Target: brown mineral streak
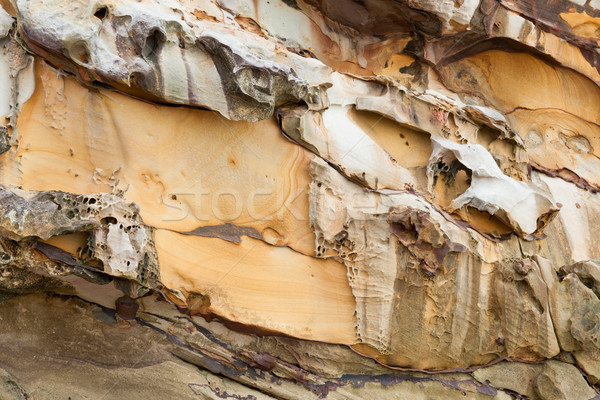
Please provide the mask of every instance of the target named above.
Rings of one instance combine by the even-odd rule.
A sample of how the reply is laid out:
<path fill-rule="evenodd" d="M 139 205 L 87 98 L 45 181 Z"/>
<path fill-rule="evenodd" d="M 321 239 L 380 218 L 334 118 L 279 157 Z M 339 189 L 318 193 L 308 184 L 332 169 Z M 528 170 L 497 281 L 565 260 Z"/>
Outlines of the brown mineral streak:
<path fill-rule="evenodd" d="M 263 238 L 259 231 L 251 227 L 241 227 L 228 223 L 221 225 L 200 227 L 188 232 L 178 232 L 187 235 L 194 235 L 198 236 L 219 238 L 236 243 L 241 243 L 241 236 L 247 236 L 256 239 L 263 240 Z"/>
<path fill-rule="evenodd" d="M 600 399 L 600 197 L 600 0 L 371 0 L 229 0 L 184 2 L 116 0 L 68 3 L 63 0 L 0 0 L 0 110 L 7 118 L 0 128 L 0 334 L 10 345 L 0 344 L 0 393 L 9 399 L 46 398 L 231 398 L 239 400 L 345 398 L 542 399 Z"/>
<path fill-rule="evenodd" d="M 580 188 L 595 194 L 596 193 L 600 192 L 600 186 L 590 183 L 567 168 L 563 168 L 556 170 L 551 170 L 538 165 L 534 165 L 530 164 L 530 168 L 534 170 L 538 171 L 552 177 L 556 177 L 562 179 L 575 185 Z"/>
<path fill-rule="evenodd" d="M 38 251 L 50 259 L 70 265 L 85 268 L 91 268 L 85 265 L 80 263 L 78 259 L 68 252 L 63 250 L 59 248 L 40 241 L 33 242 L 32 248 Z"/>
<path fill-rule="evenodd" d="M 392 212 L 388 219 L 391 225 L 391 231 L 399 238 L 401 243 L 409 249 L 413 256 L 422 262 L 424 268 L 428 274 L 434 275 L 437 269 L 446 265 L 446 259 L 449 252 L 465 252 L 467 249 L 464 245 L 451 242 L 446 234 L 442 231 L 437 223 L 427 218 L 427 214 L 422 212 L 406 210 L 399 213 Z"/>

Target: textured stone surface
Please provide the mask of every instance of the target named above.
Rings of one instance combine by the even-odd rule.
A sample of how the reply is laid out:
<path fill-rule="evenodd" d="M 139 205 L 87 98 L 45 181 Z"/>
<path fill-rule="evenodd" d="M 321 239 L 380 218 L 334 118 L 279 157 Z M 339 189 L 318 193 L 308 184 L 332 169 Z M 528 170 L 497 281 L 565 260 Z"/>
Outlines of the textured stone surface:
<path fill-rule="evenodd" d="M 597 399 L 600 373 L 600 169 L 598 148 L 600 135 L 600 6 L 593 1 L 391 0 L 354 1 L 312 0 L 107 0 L 103 1 L 1 0 L 0 17 L 0 165 L 0 399 L 181 398 L 247 399 L 350 398 Z"/>

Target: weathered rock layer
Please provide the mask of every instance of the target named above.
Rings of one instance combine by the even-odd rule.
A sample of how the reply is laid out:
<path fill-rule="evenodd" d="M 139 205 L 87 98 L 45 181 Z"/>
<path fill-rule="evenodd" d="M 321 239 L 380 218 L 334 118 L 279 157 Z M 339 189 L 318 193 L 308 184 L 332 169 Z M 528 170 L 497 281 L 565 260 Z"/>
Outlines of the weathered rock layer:
<path fill-rule="evenodd" d="M 113 398 L 358 398 L 589 399 L 600 398 L 600 168 L 600 7 L 600 1 L 417 0 L 335 1 L 317 0 L 261 1 L 107 0 L 103 1 L 3 0 L 0 12 L 0 113 L 6 117 L 0 131 L 0 393 L 6 399 Z"/>

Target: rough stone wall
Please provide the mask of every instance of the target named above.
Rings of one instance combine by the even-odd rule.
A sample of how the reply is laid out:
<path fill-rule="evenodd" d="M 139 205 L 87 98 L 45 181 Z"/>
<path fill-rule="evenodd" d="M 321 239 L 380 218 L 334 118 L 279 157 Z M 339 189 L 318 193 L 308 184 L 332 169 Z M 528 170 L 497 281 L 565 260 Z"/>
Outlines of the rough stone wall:
<path fill-rule="evenodd" d="M 600 399 L 600 161 L 600 2 L 596 0 L 93 0 L 0 0 L 0 174 L 0 399 L 319 399 Z"/>

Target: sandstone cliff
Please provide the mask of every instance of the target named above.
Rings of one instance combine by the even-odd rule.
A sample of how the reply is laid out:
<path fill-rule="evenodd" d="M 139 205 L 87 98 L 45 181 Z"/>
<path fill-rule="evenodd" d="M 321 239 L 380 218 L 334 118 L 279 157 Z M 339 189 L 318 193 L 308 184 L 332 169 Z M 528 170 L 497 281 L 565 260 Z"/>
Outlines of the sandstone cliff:
<path fill-rule="evenodd" d="M 0 44 L 0 190 L 0 399 L 464 399 L 600 399 L 600 0 L 72 0 L 0 0 Z"/>

